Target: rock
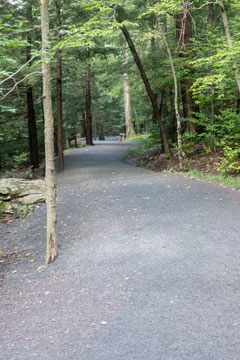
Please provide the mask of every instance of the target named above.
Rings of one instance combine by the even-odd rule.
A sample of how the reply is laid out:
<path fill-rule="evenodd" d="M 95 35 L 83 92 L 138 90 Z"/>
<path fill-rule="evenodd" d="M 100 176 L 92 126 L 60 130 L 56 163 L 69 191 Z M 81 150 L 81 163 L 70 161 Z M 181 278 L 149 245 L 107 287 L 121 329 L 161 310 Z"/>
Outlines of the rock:
<path fill-rule="evenodd" d="M 18 200 L 21 204 L 31 204 L 44 201 L 45 199 L 46 186 L 44 180 L 30 180 L 32 181 L 27 180 L 12 178 L 0 179 L 0 201 L 8 201 L 14 199 Z"/>
<path fill-rule="evenodd" d="M 28 205 L 37 203 L 42 202 L 46 201 L 45 200 L 45 195 L 41 194 L 30 194 L 18 199 L 18 200 L 21 204 Z"/>

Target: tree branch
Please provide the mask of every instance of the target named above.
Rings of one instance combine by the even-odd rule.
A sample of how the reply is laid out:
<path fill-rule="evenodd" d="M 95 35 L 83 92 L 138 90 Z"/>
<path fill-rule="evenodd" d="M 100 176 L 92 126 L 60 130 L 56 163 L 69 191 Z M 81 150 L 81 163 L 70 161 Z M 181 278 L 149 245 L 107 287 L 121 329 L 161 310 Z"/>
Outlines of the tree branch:
<path fill-rule="evenodd" d="M 16 82 L 14 78 L 15 84 L 11 90 L 0 99 L 1 102 L 4 99 L 17 88 L 18 85 L 29 77 L 35 74 L 41 74 L 42 76 L 42 72 L 38 71 L 31 73 L 26 75 L 24 78 L 17 82 Z"/>
<path fill-rule="evenodd" d="M 23 65 L 14 73 L 5 79 L 0 82 L 0 86 L 1 85 L 8 80 L 12 79 L 16 74 L 17 74 L 26 66 L 36 58 L 36 56 L 35 56 L 30 59 Z"/>

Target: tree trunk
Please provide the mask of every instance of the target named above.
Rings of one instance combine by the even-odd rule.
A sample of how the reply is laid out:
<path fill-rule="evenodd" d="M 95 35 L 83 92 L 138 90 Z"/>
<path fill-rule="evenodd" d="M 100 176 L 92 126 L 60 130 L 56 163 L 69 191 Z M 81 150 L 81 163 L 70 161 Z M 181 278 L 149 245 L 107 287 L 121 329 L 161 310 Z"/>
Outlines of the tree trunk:
<path fill-rule="evenodd" d="M 78 148 L 78 138 L 76 126 L 74 124 L 74 144 L 75 148 Z"/>
<path fill-rule="evenodd" d="M 210 0 L 208 6 L 208 17 L 207 21 L 210 28 L 212 28 L 214 25 L 214 10 L 212 1 Z"/>
<path fill-rule="evenodd" d="M 212 138 L 213 136 L 212 142 L 212 146 L 215 151 L 216 146 L 215 141 L 214 123 L 215 119 L 214 99 L 214 89 L 212 84 L 210 91 L 209 90 L 210 102 L 210 115 L 212 130 Z M 213 3 L 209 0 L 208 9 L 208 13 L 207 20 L 208 28 L 212 31 L 214 24 L 214 12 Z M 211 47 L 209 47 L 208 52 L 208 56 L 210 57 L 212 56 L 212 52 Z M 212 69 L 210 69 L 209 72 L 210 76 L 212 73 Z"/>
<path fill-rule="evenodd" d="M 92 134 L 92 122 L 91 103 L 91 97 L 90 78 L 90 66 L 89 55 L 87 55 L 86 68 L 86 112 L 86 144 L 89 145 L 93 145 Z"/>
<path fill-rule="evenodd" d="M 100 141 L 105 141 L 105 138 L 103 125 L 99 122 L 100 114 L 99 110 L 100 109 L 96 108 L 94 110 L 94 115 L 96 131 L 96 137 L 97 135 Z"/>
<path fill-rule="evenodd" d="M 192 17 L 190 13 L 190 9 L 187 7 L 185 10 L 185 3 L 183 6 L 183 11 L 176 15 L 176 27 L 178 38 L 180 48 L 179 57 L 185 59 L 184 68 L 189 72 L 188 58 L 187 51 L 191 50 L 192 26 Z M 198 109 L 192 98 L 190 91 L 192 84 L 186 75 L 181 81 L 181 89 L 183 108 L 184 118 L 193 118 L 192 112 L 196 112 Z M 186 132 L 192 134 L 196 133 L 195 127 L 194 123 L 188 120 L 186 124 Z"/>
<path fill-rule="evenodd" d="M 56 230 L 57 217 L 56 214 L 56 182 L 54 156 L 54 128 L 52 111 L 51 90 L 50 56 L 48 50 L 49 25 L 48 0 L 41 0 L 40 6 L 41 10 L 41 22 L 42 44 L 42 65 L 43 87 L 43 101 L 45 125 L 45 159 L 46 173 L 45 177 L 46 185 L 46 194 L 47 216 L 47 241 L 46 256 L 45 260 L 47 264 L 53 261 L 57 257 L 58 253 Z"/>
<path fill-rule="evenodd" d="M 29 83 L 27 86 L 27 97 L 28 117 L 28 125 L 29 141 L 30 159 L 30 163 L 33 169 L 35 169 L 39 168 L 39 164 L 38 147 L 37 133 L 35 117 L 35 113 L 33 95 L 33 91 L 32 87 Z"/>
<path fill-rule="evenodd" d="M 164 126 L 159 110 L 156 98 L 154 94 L 150 85 L 149 81 L 142 64 L 131 38 L 129 33 L 125 25 L 124 24 L 121 28 L 129 47 L 131 51 L 135 62 L 138 68 L 143 81 L 150 100 L 157 120 L 159 125 L 161 137 L 164 149 L 166 153 L 170 156 L 170 151 Z"/>
<path fill-rule="evenodd" d="M 175 112 L 177 123 L 178 146 L 178 150 L 179 166 L 180 170 L 184 169 L 183 168 L 183 158 L 182 143 L 181 124 L 181 120 L 179 112 L 178 103 L 178 86 L 176 73 L 172 57 L 171 52 L 167 41 L 164 37 L 164 43 L 166 47 L 167 52 L 171 67 L 173 79 L 174 81 L 174 104 Z"/>
<path fill-rule="evenodd" d="M 58 161 L 58 171 L 61 172 L 64 170 L 64 159 L 63 136 L 63 132 L 62 109 L 62 52 L 59 48 L 59 50 L 57 50 L 57 139 Z M 61 32 L 60 34 L 61 28 L 61 0 L 55 0 L 56 11 L 57 19 L 57 41 L 60 42 L 61 40 Z"/>
<path fill-rule="evenodd" d="M 86 138 L 86 122 L 85 113 L 82 109 L 81 113 L 82 112 L 81 128 L 81 137 Z"/>
<path fill-rule="evenodd" d="M 126 134 L 126 138 L 128 138 L 132 136 L 134 136 L 134 130 L 132 117 L 131 110 L 131 101 L 130 88 L 127 70 L 128 62 L 128 52 L 127 48 L 124 49 L 123 73 L 123 77 L 124 97 L 125 117 Z"/>
<path fill-rule="evenodd" d="M 228 22 L 227 13 L 226 13 L 223 1 L 218 1 L 218 4 L 220 8 L 222 16 L 224 26 L 225 30 L 226 37 L 229 49 L 231 51 L 233 47 L 232 46 L 231 34 L 230 31 Z M 237 83 L 239 93 L 240 91 L 240 74 L 238 70 L 238 65 L 236 60 L 233 60 L 233 65 L 235 76 L 236 81 Z"/>
<path fill-rule="evenodd" d="M 37 132 L 35 116 L 35 112 L 33 96 L 33 91 L 32 86 L 28 83 L 26 92 L 27 98 L 28 120 L 29 145 L 30 161 L 30 165 L 31 165 L 33 169 L 38 168 L 39 168 L 38 142 L 37 136 Z M 27 9 L 27 19 L 31 27 L 33 25 L 32 10 L 32 6 L 28 4 Z M 31 49 L 31 45 L 27 46 L 27 50 L 26 61 L 29 61 L 31 57 L 30 53 Z M 29 44 L 31 44 L 32 40 L 30 35 L 29 34 L 27 39 Z M 31 63 L 29 63 L 29 66 L 31 66 Z"/>

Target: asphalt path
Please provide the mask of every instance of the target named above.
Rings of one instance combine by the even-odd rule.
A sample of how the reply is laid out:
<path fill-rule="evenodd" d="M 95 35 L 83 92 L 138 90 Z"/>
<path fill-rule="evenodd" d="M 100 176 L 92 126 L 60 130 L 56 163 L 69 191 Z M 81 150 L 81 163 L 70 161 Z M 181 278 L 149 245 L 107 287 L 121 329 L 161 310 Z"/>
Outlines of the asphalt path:
<path fill-rule="evenodd" d="M 58 175 L 58 236 L 60 248 L 59 258 L 47 267 L 43 266 L 45 247 L 45 206 L 41 205 L 29 216 L 1 229 L 1 247 L 10 247 L 15 255 L 10 264 L 2 268 L 2 281 L 0 291 L 0 359 L 13 360 L 49 359 L 69 360 L 240 360 L 240 249 L 239 192 L 175 174 L 155 173 L 123 162 L 122 157 L 130 145 L 113 141 L 108 141 L 74 151 L 66 155 L 66 171 Z"/>

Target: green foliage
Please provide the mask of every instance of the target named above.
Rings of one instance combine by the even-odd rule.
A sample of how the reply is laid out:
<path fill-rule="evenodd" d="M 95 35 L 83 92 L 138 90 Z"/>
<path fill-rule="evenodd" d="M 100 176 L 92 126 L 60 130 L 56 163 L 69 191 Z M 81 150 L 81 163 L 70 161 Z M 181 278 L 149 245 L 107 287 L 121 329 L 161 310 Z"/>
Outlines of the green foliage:
<path fill-rule="evenodd" d="M 16 204 L 12 204 L 12 207 L 17 216 L 21 217 L 25 217 L 28 213 L 34 209 L 36 207 L 33 205 L 26 205 Z"/>
<path fill-rule="evenodd" d="M 128 141 L 137 143 L 139 144 L 135 147 L 134 147 L 129 151 L 129 155 L 135 157 L 139 159 L 143 157 L 149 153 L 149 152 L 154 151 L 161 146 L 161 140 L 159 135 L 159 131 L 157 126 L 154 126 L 150 129 L 148 134 L 141 135 L 137 135 L 129 139 L 126 140 Z"/>
<path fill-rule="evenodd" d="M 6 170 L 3 174 L 3 178 L 14 178 L 16 175 L 17 170 L 16 169 L 12 169 L 10 170 Z"/>
<path fill-rule="evenodd" d="M 224 156 L 219 159 L 219 162 L 215 163 L 216 168 L 218 172 L 219 172 L 224 176 L 230 175 L 237 174 L 240 172 L 240 163 L 239 159 L 240 155 L 240 148 L 238 148 L 234 149 L 229 146 L 225 146 L 224 149 Z"/>
<path fill-rule="evenodd" d="M 14 163 L 14 167 L 17 169 L 19 169 L 27 165 L 29 160 L 29 157 L 28 153 L 21 153 L 20 155 L 16 155 L 13 157 Z"/>
<path fill-rule="evenodd" d="M 170 142 L 176 142 L 176 122 L 173 103 L 174 91 L 171 71 L 162 39 L 166 38 L 172 53 L 180 89 L 186 80 L 192 85 L 189 93 L 199 107 L 193 118 L 183 119 L 182 99 L 179 93 L 180 116 L 183 120 L 183 150 L 189 157 L 200 142 L 204 155 L 215 149 L 224 148 L 224 155 L 218 166 L 222 173 L 238 172 L 236 158 L 240 142 L 240 115 L 236 113 L 237 101 L 239 97 L 234 73 L 233 60 L 240 64 L 240 25 L 237 15 L 240 10 L 239 0 L 234 0 L 226 2 L 233 48 L 229 51 L 219 8 L 215 7 L 215 25 L 212 29 L 206 24 L 208 4 L 208 0 L 193 2 L 187 1 L 195 29 L 190 48 L 182 49 L 176 36 L 176 16 L 183 7 L 183 0 L 155 1 L 149 2 L 142 0 L 105 0 L 71 1 L 67 0 L 62 3 L 62 42 L 56 43 L 56 21 L 55 5 L 53 1 L 49 2 L 51 33 L 49 47 L 51 54 L 54 117 L 56 129 L 56 94 L 55 90 L 56 70 L 56 50 L 61 49 L 63 58 L 63 106 L 64 142 L 81 132 L 82 111 L 85 111 L 85 91 L 84 87 L 87 53 L 91 64 L 91 84 L 93 129 L 97 122 L 103 126 L 106 135 L 117 135 L 125 130 L 123 87 L 123 53 L 126 44 L 119 28 L 123 24 L 128 28 L 158 102 Z M 40 26 L 39 2 L 31 1 L 33 8 L 33 20 L 31 25 L 26 18 L 26 8 L 29 2 L 19 1 L 7 1 L 7 6 L 2 6 L 0 14 L 0 94 L 1 98 L 0 111 L 0 167 L 17 169 L 28 164 L 28 137 L 26 91 L 27 83 L 33 86 L 36 118 L 40 153 L 44 157 L 44 146 L 41 78 L 37 75 L 22 81 L 9 96 L 2 99 L 12 88 L 16 82 L 20 81 L 31 72 L 40 71 L 40 61 L 41 41 L 38 30 Z M 131 150 L 141 156 L 161 146 L 158 127 L 152 124 L 155 122 L 151 106 L 137 68 L 130 52 L 126 70 L 128 74 L 131 92 L 132 116 L 136 133 L 148 133 L 134 139 L 140 146 Z M 26 63 L 27 44 L 31 47 L 31 56 L 37 56 L 30 66 L 26 66 L 12 79 L 3 81 Z M 184 133 L 188 119 L 196 125 L 196 135 Z M 157 22 L 157 17 L 161 25 L 161 32 Z M 32 36 L 29 44 L 28 35 Z M 94 115 L 97 108 L 98 116 Z"/>
<path fill-rule="evenodd" d="M 2 217 L 4 213 L 4 211 L 6 207 L 5 203 L 0 201 L 0 217 Z"/>
<path fill-rule="evenodd" d="M 183 153 L 186 154 L 192 154 L 194 150 L 193 148 L 199 141 L 198 137 L 188 133 L 184 133 L 182 137 L 182 143 Z"/>
<path fill-rule="evenodd" d="M 185 175 L 196 178 L 206 180 L 210 182 L 217 182 L 227 186 L 230 187 L 237 189 L 240 189 L 240 178 L 238 177 L 234 177 L 227 175 L 226 176 L 220 175 L 205 174 L 200 171 L 196 170 L 192 170 L 192 171 L 185 172 L 184 175 Z"/>
<path fill-rule="evenodd" d="M 230 108 L 231 109 L 227 109 L 221 110 L 221 111 L 220 115 L 216 115 L 216 119 L 217 121 L 215 125 L 215 130 L 216 136 L 218 139 L 219 144 L 225 146 L 226 144 L 233 148 L 240 144 L 240 114 L 237 114 L 234 110 Z"/>

